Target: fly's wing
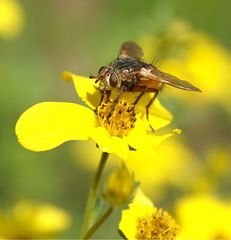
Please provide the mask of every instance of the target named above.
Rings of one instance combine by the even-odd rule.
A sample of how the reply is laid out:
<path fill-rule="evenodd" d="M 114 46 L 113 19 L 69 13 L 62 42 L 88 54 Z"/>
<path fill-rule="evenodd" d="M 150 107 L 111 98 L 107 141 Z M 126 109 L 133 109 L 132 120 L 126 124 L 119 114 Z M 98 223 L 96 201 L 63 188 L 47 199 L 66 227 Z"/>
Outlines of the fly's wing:
<path fill-rule="evenodd" d="M 181 80 L 174 76 L 164 72 L 159 71 L 159 80 L 160 82 L 177 88 L 190 91 L 196 91 L 200 92 L 202 91 L 198 88 L 194 86 L 190 83 L 184 80 Z"/>
<path fill-rule="evenodd" d="M 163 72 L 159 70 L 154 66 L 153 65 L 149 65 L 149 66 L 141 68 L 140 72 L 139 73 L 139 78 L 140 80 L 138 84 L 139 85 L 145 86 L 156 89 L 160 89 L 161 85 L 158 84 L 164 84 L 172 86 L 183 90 L 192 91 L 196 91 L 201 92 L 201 90 L 190 83 L 186 81 L 178 79 L 178 78 L 174 76 L 167 73 Z"/>
<path fill-rule="evenodd" d="M 121 59 L 125 58 L 140 59 L 143 57 L 143 52 L 140 46 L 139 46 L 134 42 L 131 41 L 123 43 L 120 49 L 118 58 Z"/>

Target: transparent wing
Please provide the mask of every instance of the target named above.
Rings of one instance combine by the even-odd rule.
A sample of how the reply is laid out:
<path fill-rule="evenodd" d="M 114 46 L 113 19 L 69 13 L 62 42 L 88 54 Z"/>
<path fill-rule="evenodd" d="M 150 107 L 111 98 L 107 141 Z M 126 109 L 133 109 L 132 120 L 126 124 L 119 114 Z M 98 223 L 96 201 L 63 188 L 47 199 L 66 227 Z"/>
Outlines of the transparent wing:
<path fill-rule="evenodd" d="M 135 59 L 141 59 L 143 56 L 143 52 L 140 46 L 139 46 L 134 42 L 131 41 L 123 43 L 120 49 L 118 58 L 122 59 L 123 58 L 127 58 L 127 57 Z"/>
<path fill-rule="evenodd" d="M 159 71 L 159 81 L 165 84 L 181 89 L 191 91 L 196 91 L 200 92 L 202 91 L 198 88 L 194 86 L 190 83 L 184 80 L 181 80 L 174 76 L 164 72 Z"/>

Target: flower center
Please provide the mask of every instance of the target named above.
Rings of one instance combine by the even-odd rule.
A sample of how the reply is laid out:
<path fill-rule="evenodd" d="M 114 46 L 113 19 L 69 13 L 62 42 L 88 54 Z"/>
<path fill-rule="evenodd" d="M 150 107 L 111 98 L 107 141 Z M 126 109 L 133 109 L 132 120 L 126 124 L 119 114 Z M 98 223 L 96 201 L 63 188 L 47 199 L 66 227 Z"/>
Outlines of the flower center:
<path fill-rule="evenodd" d="M 123 100 L 121 100 L 115 105 L 110 101 L 106 103 L 102 103 L 97 109 L 97 114 L 96 116 L 97 124 L 104 127 L 108 130 L 111 135 L 118 136 L 122 137 L 127 135 L 130 129 L 134 127 L 134 124 L 136 120 L 135 116 L 134 105 L 129 104 Z"/>
<path fill-rule="evenodd" d="M 163 209 L 158 209 L 156 213 L 155 213 L 150 216 L 142 217 L 138 219 L 136 239 L 140 239 L 159 240 L 167 240 L 165 239 L 171 240 L 175 239 L 176 236 L 179 231 L 179 228 L 175 221 L 167 212 L 162 210 Z"/>

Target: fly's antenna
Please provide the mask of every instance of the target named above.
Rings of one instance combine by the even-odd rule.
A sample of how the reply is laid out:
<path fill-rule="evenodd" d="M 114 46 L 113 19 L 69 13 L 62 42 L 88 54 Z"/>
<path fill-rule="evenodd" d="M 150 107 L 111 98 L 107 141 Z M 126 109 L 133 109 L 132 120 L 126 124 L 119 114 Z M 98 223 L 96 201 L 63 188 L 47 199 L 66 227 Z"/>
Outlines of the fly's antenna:
<path fill-rule="evenodd" d="M 92 79 L 96 79 L 95 82 L 95 84 L 99 82 L 99 80 L 100 80 L 98 76 L 90 75 L 89 78 Z"/>
<path fill-rule="evenodd" d="M 91 75 L 89 77 L 90 79 L 99 78 L 97 76 Z"/>

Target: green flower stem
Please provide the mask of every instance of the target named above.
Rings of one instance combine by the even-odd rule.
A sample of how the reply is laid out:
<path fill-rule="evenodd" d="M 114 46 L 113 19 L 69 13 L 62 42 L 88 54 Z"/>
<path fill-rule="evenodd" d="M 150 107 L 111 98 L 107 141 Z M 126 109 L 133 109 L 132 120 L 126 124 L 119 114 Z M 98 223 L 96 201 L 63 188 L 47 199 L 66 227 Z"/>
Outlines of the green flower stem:
<path fill-rule="evenodd" d="M 105 221 L 110 215 L 113 211 L 114 210 L 113 207 L 110 206 L 105 212 L 97 221 L 97 222 L 91 227 L 83 238 L 84 239 L 89 239 L 96 231 Z"/>
<path fill-rule="evenodd" d="M 81 231 L 81 236 L 83 237 L 89 228 L 92 220 L 92 213 L 95 206 L 96 200 L 99 184 L 103 170 L 109 155 L 109 153 L 105 152 L 103 152 L 101 156 L 100 162 L 99 164 L 95 175 L 94 180 L 89 193 L 87 202 L 84 215 L 82 228 Z"/>

